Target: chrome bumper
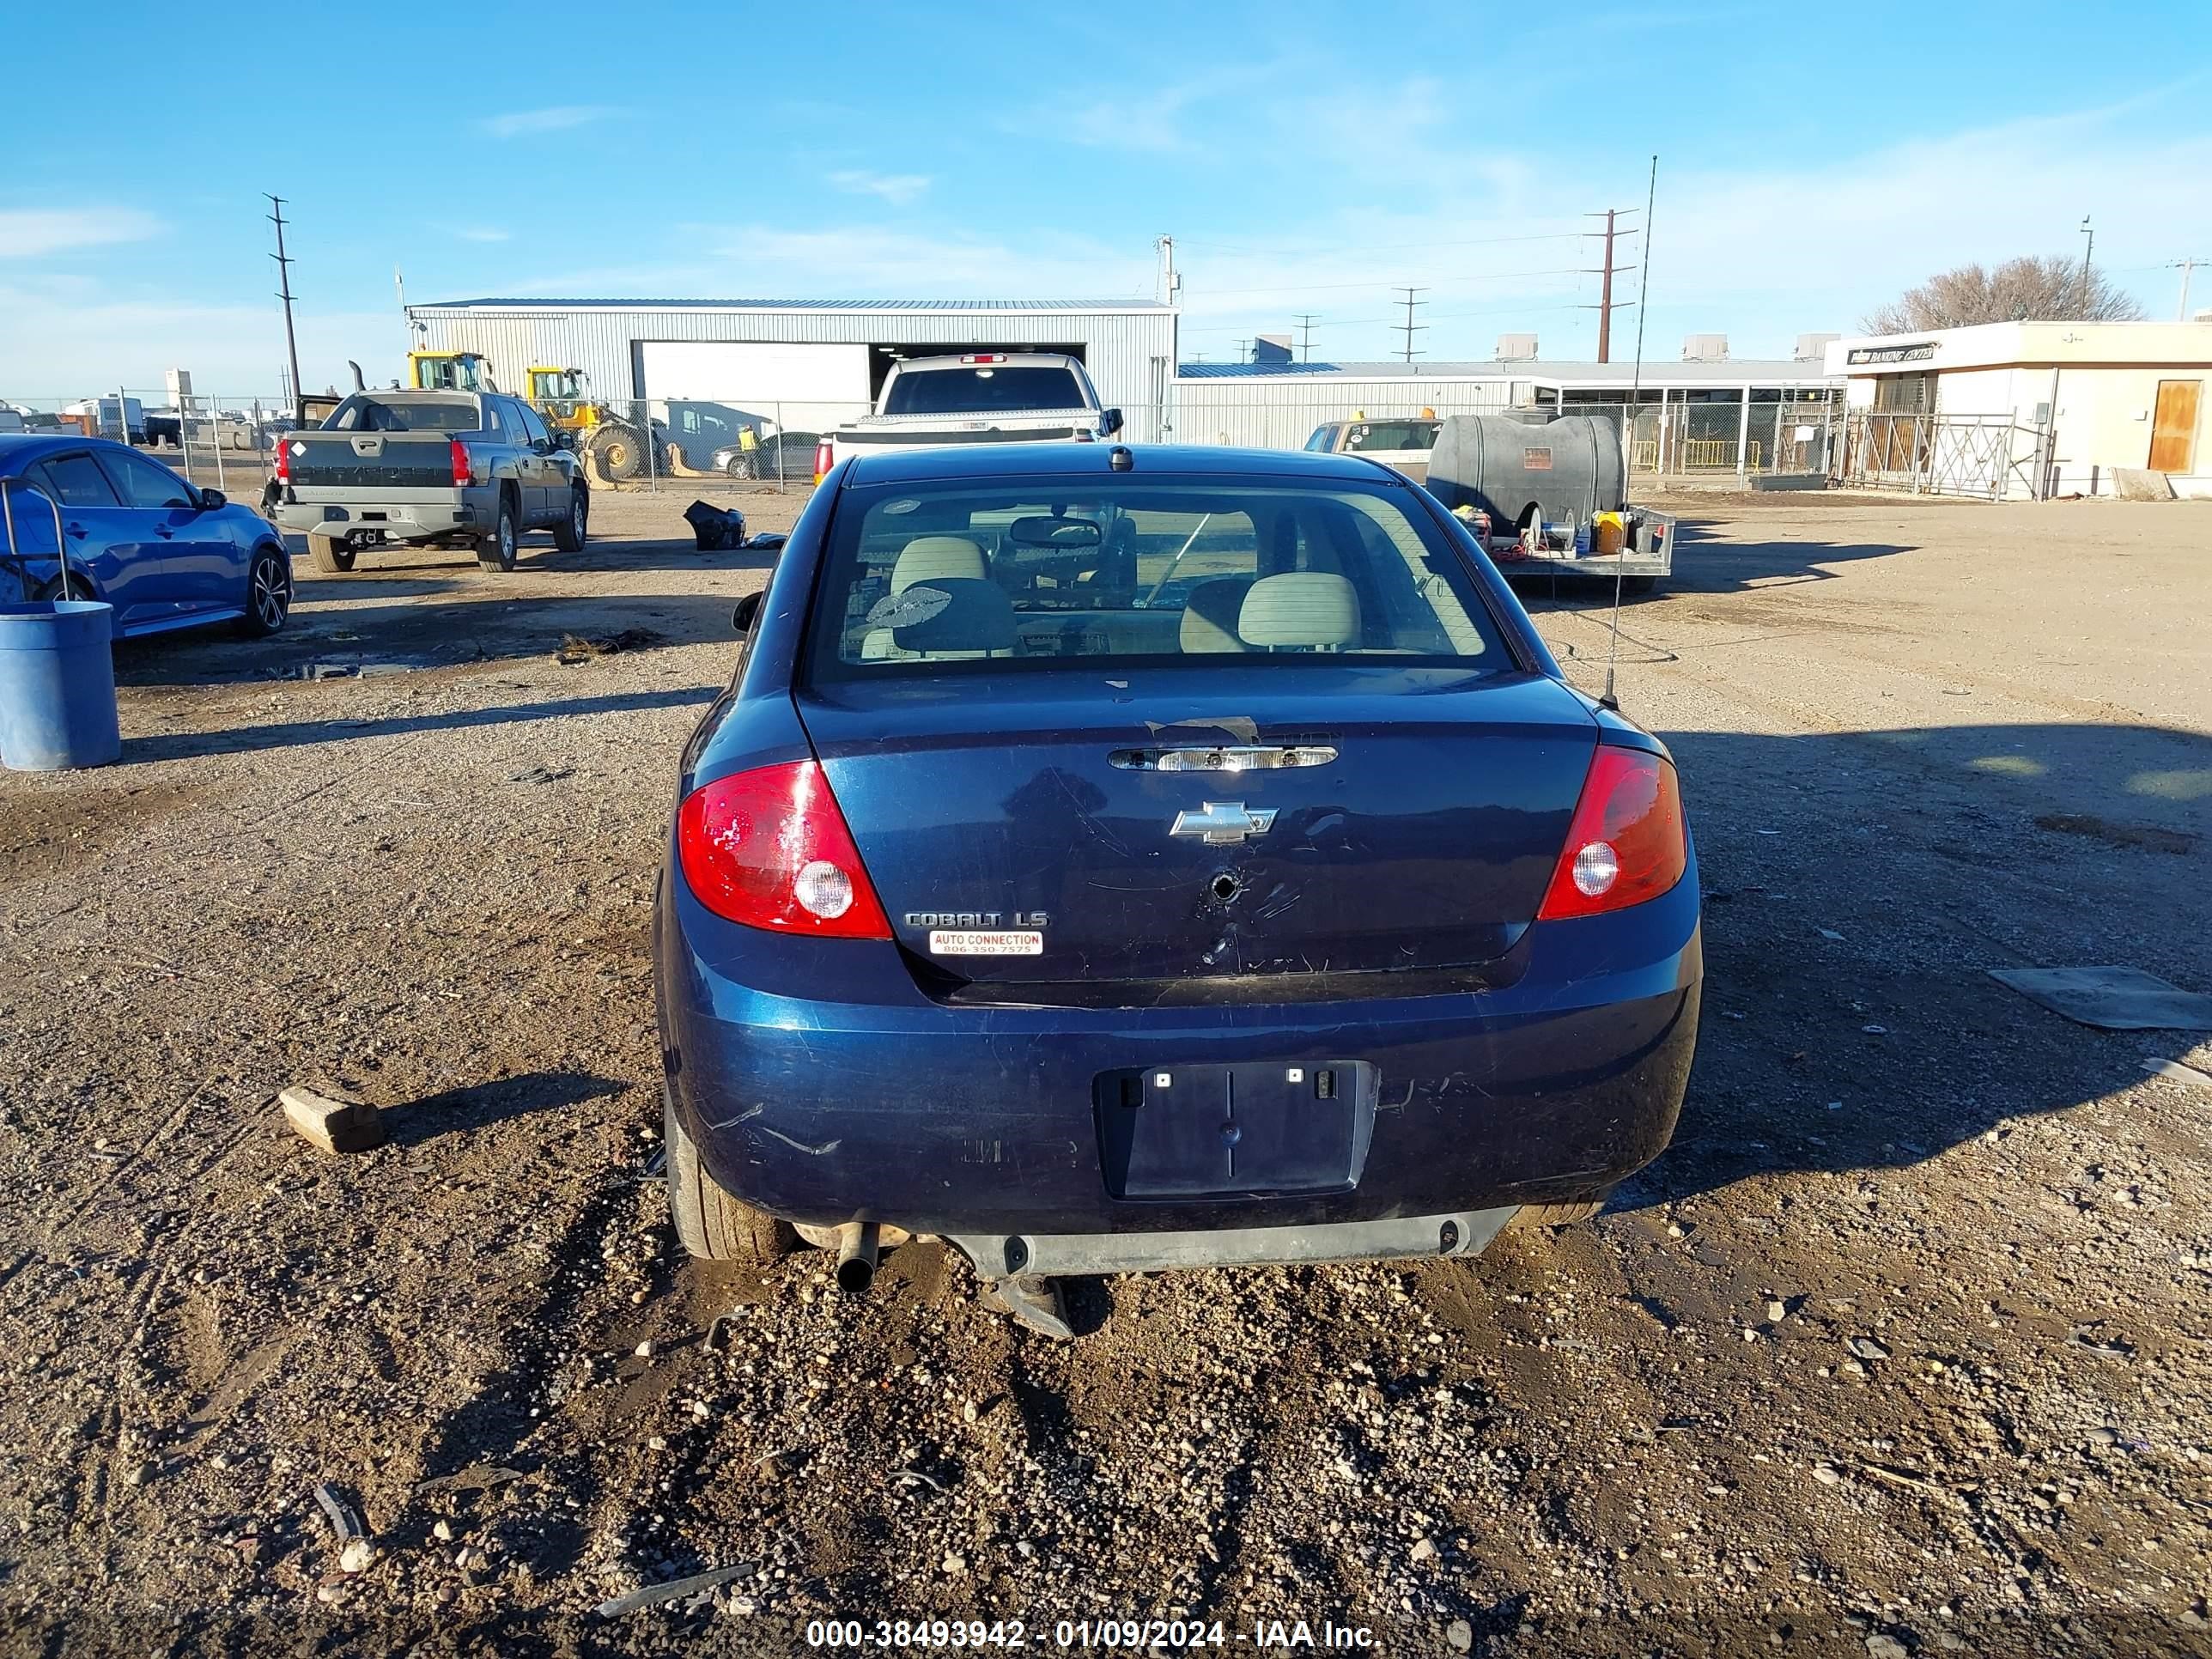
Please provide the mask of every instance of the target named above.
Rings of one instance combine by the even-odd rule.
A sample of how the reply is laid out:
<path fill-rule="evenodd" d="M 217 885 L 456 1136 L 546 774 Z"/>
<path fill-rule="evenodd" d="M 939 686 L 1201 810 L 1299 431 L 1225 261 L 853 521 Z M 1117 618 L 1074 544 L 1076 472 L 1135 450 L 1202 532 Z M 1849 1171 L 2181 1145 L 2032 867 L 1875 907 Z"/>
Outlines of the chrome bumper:
<path fill-rule="evenodd" d="M 1462 1256 L 1480 1254 L 1516 1212 L 1517 1205 L 1486 1210 L 1354 1223 L 1106 1234 L 945 1234 L 942 1240 L 965 1255 L 985 1281 L 1029 1276 L 1104 1275 L 1195 1268 Z"/>

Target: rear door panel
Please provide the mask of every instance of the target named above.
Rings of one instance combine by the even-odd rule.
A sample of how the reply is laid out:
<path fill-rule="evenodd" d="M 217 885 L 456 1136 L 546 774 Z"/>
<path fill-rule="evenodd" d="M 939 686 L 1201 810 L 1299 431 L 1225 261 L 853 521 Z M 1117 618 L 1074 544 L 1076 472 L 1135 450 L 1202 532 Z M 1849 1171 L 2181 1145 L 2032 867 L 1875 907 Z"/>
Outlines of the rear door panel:
<path fill-rule="evenodd" d="M 1503 956 L 1534 915 L 1565 834 L 1597 734 L 1585 708 L 1559 684 L 1540 676 L 1350 664 L 1245 674 L 1170 671 L 1107 679 L 1083 673 L 909 676 L 839 684 L 800 695 L 799 708 L 902 945 L 961 980 L 991 981 L 1139 981 L 1470 965 Z M 1157 765 L 1164 751 L 1210 751 L 1224 745 L 1334 749 L 1324 763 L 1271 770 L 1169 771 Z M 1042 934 L 1035 955 L 933 955 L 932 933 L 998 929 Z"/>

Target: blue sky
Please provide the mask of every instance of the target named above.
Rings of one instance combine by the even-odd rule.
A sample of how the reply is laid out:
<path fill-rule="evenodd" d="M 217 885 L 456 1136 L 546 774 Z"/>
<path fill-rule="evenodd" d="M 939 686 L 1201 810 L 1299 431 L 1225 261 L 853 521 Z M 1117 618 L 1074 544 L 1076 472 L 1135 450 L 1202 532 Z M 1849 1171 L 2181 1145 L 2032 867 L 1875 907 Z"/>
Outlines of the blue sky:
<path fill-rule="evenodd" d="M 1919 277 L 1965 259 L 2081 252 L 2080 219 L 2094 216 L 2097 261 L 2159 316 L 2173 315 L 2183 257 L 2212 258 L 2212 9 L 2196 0 L 2090 7 L 2039 3 L 1650 6 L 1641 9 L 1413 5 L 572 7 L 568 5 L 11 8 L 8 165 L 0 173 L 0 398 L 68 396 L 186 366 L 206 392 L 273 394 L 283 352 L 260 190 L 289 198 L 304 374 L 312 386 L 343 379 L 349 356 L 386 376 L 404 350 L 392 270 L 415 301 L 495 295 L 808 297 L 1152 296 L 1157 234 L 1175 234 L 1185 279 L 1183 356 L 1219 359 L 1310 313 L 1317 357 L 1393 355 L 1391 288 L 1423 285 L 1429 356 L 1487 356 L 1499 332 L 1535 331 L 1547 356 L 1589 356 L 1595 335 L 1590 210 L 1642 204 L 1650 153 L 1661 155 L 1646 350 L 1673 358 L 1687 331 L 1725 332 L 1736 356 L 1785 355 L 1800 331 L 1840 329 Z M 1622 312 L 1615 355 L 1632 349 L 1636 313 Z"/>

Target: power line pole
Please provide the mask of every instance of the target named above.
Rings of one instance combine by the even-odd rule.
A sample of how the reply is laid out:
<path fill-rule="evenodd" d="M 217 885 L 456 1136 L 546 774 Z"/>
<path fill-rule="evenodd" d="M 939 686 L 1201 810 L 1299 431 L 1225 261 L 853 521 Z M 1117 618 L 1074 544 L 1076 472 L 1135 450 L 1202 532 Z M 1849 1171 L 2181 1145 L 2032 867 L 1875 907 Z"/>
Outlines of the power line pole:
<path fill-rule="evenodd" d="M 1617 216 L 1635 215 L 1640 210 L 1605 209 L 1604 248 L 1600 301 L 1596 361 L 1601 363 L 1609 362 L 1611 311 L 1626 307 L 1627 301 L 1617 306 L 1612 299 L 1614 274 L 1637 269 L 1633 266 L 1616 266 L 1614 257 L 1616 235 L 1632 236 L 1638 234 L 1635 230 L 1616 231 Z M 1595 212 L 1585 216 L 1597 217 Z"/>
<path fill-rule="evenodd" d="M 1301 362 L 1310 362 L 1311 327 L 1316 319 L 1310 314 L 1299 314 L 1297 320 L 1301 331 L 1300 355 Z M 2185 298 L 2186 283 L 2185 279 Z"/>
<path fill-rule="evenodd" d="M 2090 216 L 2085 215 L 2079 228 L 2086 239 L 2081 272 L 2081 307 L 2085 317 L 2089 308 L 2091 298 L 2091 262 L 2094 247 L 2094 232 Z"/>
<path fill-rule="evenodd" d="M 292 305 L 295 296 L 289 289 L 289 259 L 286 252 L 283 234 L 285 222 L 282 214 L 283 198 L 264 193 L 272 204 L 272 214 L 269 216 L 276 228 L 276 252 L 271 256 L 279 265 L 280 286 L 277 295 L 283 303 L 290 378 L 295 400 L 299 397 L 301 386 Z"/>
<path fill-rule="evenodd" d="M 2194 266 L 2197 264 L 2208 262 L 2190 257 L 2176 262 L 2170 268 L 2177 268 L 2182 272 L 2179 302 L 2176 320 L 2188 321 L 2189 297 Z"/>
<path fill-rule="evenodd" d="M 1415 306 L 1428 303 L 1415 297 L 1428 291 L 1426 288 L 1404 287 L 1396 291 L 1402 294 L 1407 319 L 1404 324 L 1393 326 L 1404 335 L 1403 360 L 1410 365 L 1417 354 L 1413 343 L 1415 332 L 1425 331 L 1427 325 L 1414 324 Z"/>
<path fill-rule="evenodd" d="M 1252 349 L 1253 342 L 1248 338 L 1240 338 L 1237 344 L 1238 362 L 1252 362 Z"/>

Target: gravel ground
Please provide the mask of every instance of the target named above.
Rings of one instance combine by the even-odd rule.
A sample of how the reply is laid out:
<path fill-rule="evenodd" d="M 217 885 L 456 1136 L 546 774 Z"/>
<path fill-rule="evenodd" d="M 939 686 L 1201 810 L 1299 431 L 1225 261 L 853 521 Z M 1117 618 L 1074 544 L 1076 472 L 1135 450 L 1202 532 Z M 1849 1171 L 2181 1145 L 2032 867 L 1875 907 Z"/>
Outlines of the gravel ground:
<path fill-rule="evenodd" d="M 677 748 L 730 667 L 729 605 L 763 579 L 758 557 L 691 552 L 672 499 L 604 498 L 583 555 L 532 545 L 510 577 L 444 554 L 368 555 L 350 579 L 302 579 L 296 626 L 273 644 L 174 638 L 120 648 L 125 763 L 91 775 L 0 777 L 0 1610 L 9 1652 L 773 1653 L 804 1647 L 809 1620 L 973 1619 L 1038 1648 L 1108 1644 L 1061 1620 L 1216 1619 L 1233 1650 L 1276 1620 L 1354 1627 L 1388 1654 L 2211 1652 L 2209 1089 L 2148 1073 L 2146 1056 L 2212 1066 L 2212 1044 L 2179 1032 L 2104 1033 L 2066 1023 L 1989 979 L 1992 966 L 2124 963 L 2210 991 L 2212 510 L 2102 503 L 1994 507 L 1832 497 L 1694 497 L 1682 577 L 1622 611 L 1621 699 L 1676 748 L 1708 888 L 1705 1029 L 1679 1139 L 1592 1224 L 1503 1237 L 1480 1261 L 1078 1282 L 1079 1342 L 1054 1345 L 980 1307 L 969 1269 L 927 1245 L 893 1253 L 873 1297 L 841 1299 L 811 1252 L 757 1277 L 680 1261 L 652 1166 L 660 1114 L 645 937 Z M 348 1159 L 319 1156 L 285 1130 L 273 1097 L 316 1079 L 391 1107 L 392 1144 Z M 1578 680 L 1603 678 L 1603 607 L 1537 591 L 1530 606 Z M 721 1581 L 644 1610 L 600 1617 L 611 1597 L 709 1571 Z M 325 1485 L 367 1533 L 349 1551 L 315 1494 Z M 796 500 L 752 493 L 755 527 L 781 528 Z"/>

